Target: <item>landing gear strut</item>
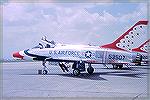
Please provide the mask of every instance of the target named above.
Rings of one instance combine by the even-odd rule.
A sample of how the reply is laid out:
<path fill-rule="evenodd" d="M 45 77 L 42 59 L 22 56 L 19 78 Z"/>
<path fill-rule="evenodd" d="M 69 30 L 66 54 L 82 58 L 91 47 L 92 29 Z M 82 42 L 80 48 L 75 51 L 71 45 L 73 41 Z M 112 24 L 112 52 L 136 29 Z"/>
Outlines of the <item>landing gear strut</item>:
<path fill-rule="evenodd" d="M 48 74 L 48 70 L 45 69 L 47 68 L 45 64 L 46 64 L 46 60 L 45 60 L 42 62 L 43 68 L 42 70 L 38 70 L 38 74 L 43 75 L 44 75 Z"/>
<path fill-rule="evenodd" d="M 142 55 L 138 53 L 134 62 L 136 64 L 134 65 L 140 66 L 143 58 L 142 59 Z"/>

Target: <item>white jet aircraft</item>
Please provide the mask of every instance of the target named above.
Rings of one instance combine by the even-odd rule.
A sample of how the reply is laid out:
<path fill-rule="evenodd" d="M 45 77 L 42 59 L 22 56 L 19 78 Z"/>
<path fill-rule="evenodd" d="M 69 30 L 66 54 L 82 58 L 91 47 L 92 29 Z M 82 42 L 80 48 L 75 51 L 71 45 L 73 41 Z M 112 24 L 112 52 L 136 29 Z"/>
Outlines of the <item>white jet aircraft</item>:
<path fill-rule="evenodd" d="M 149 65 L 149 61 L 148 57 L 149 59 L 148 54 L 149 50 L 148 52 L 150 46 L 149 45 L 150 39 L 146 41 L 141 45 L 137 48 L 132 49 L 132 51 L 135 53 L 132 55 L 136 56 L 136 60 L 132 62 L 136 63 L 136 65 L 143 65 L 141 64 L 145 65 Z"/>
<path fill-rule="evenodd" d="M 135 61 L 138 55 L 134 55 L 136 54 L 132 52 L 132 49 L 135 48 L 135 43 L 140 36 L 145 32 L 144 30 L 146 27 L 148 23 L 148 21 L 141 20 L 143 21 L 138 21 L 135 25 L 128 30 L 126 32 L 113 42 L 109 44 L 101 46 L 80 45 L 58 44 L 53 41 L 49 41 L 45 38 L 47 37 L 43 37 L 40 43 L 36 47 L 29 49 L 13 53 L 13 57 L 22 59 L 26 59 L 31 58 L 32 60 L 36 60 L 44 62 L 41 64 L 44 66 L 42 70 L 38 70 L 38 74 L 47 74 L 48 72 L 47 68 L 45 64 L 47 61 L 52 62 L 59 62 L 59 65 L 63 71 L 69 71 L 68 68 L 64 62 L 68 63 L 72 63 L 73 74 L 76 76 L 80 75 L 80 72 L 85 71 L 86 69 L 85 65 L 87 62 L 88 66 L 87 71 L 90 75 L 91 74 L 94 72 L 94 67 L 93 69 L 92 64 L 104 64 L 104 65 L 108 64 L 112 64 L 113 66 L 113 68 L 120 68 L 120 69 L 124 66 L 122 65 L 134 63 L 133 61 Z"/>

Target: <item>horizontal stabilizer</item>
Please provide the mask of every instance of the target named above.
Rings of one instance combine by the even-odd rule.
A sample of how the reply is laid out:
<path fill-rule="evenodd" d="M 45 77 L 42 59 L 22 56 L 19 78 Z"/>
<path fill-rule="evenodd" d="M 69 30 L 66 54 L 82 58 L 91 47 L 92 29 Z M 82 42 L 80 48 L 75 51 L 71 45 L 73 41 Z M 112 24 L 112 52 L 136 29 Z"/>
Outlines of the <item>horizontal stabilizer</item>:
<path fill-rule="evenodd" d="M 150 40 L 150 39 L 148 40 L 142 44 L 142 45 L 137 48 L 132 49 L 132 51 L 139 52 L 143 52 L 147 53 L 148 52 L 148 48 Z"/>

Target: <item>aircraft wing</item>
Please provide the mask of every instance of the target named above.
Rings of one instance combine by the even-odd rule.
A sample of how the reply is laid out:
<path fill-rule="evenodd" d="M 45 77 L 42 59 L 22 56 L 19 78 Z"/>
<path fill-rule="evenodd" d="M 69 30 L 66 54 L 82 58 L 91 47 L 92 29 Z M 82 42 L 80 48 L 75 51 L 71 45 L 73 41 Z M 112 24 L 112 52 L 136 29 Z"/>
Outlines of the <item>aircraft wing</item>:
<path fill-rule="evenodd" d="M 97 61 L 93 59 L 82 59 L 75 57 L 60 57 L 57 59 L 49 58 L 45 59 L 48 61 L 61 62 L 70 62 L 83 61 L 87 63 L 92 63 Z"/>
<path fill-rule="evenodd" d="M 70 57 L 59 57 L 58 59 L 54 58 L 56 59 L 52 58 L 46 58 L 46 61 L 61 62 L 71 62 L 80 61 L 82 59 Z"/>

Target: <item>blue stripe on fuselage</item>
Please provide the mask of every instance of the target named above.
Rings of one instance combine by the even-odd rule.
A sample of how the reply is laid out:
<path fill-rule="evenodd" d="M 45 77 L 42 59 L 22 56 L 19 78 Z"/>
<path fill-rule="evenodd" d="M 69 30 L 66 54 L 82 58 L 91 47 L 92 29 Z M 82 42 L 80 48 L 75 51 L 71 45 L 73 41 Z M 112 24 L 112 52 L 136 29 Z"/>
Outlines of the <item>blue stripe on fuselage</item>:
<path fill-rule="evenodd" d="M 34 54 L 28 53 L 29 49 L 25 50 L 24 49 L 24 53 L 29 56 L 41 59 L 45 60 L 44 59 L 49 57 L 36 55 Z"/>

